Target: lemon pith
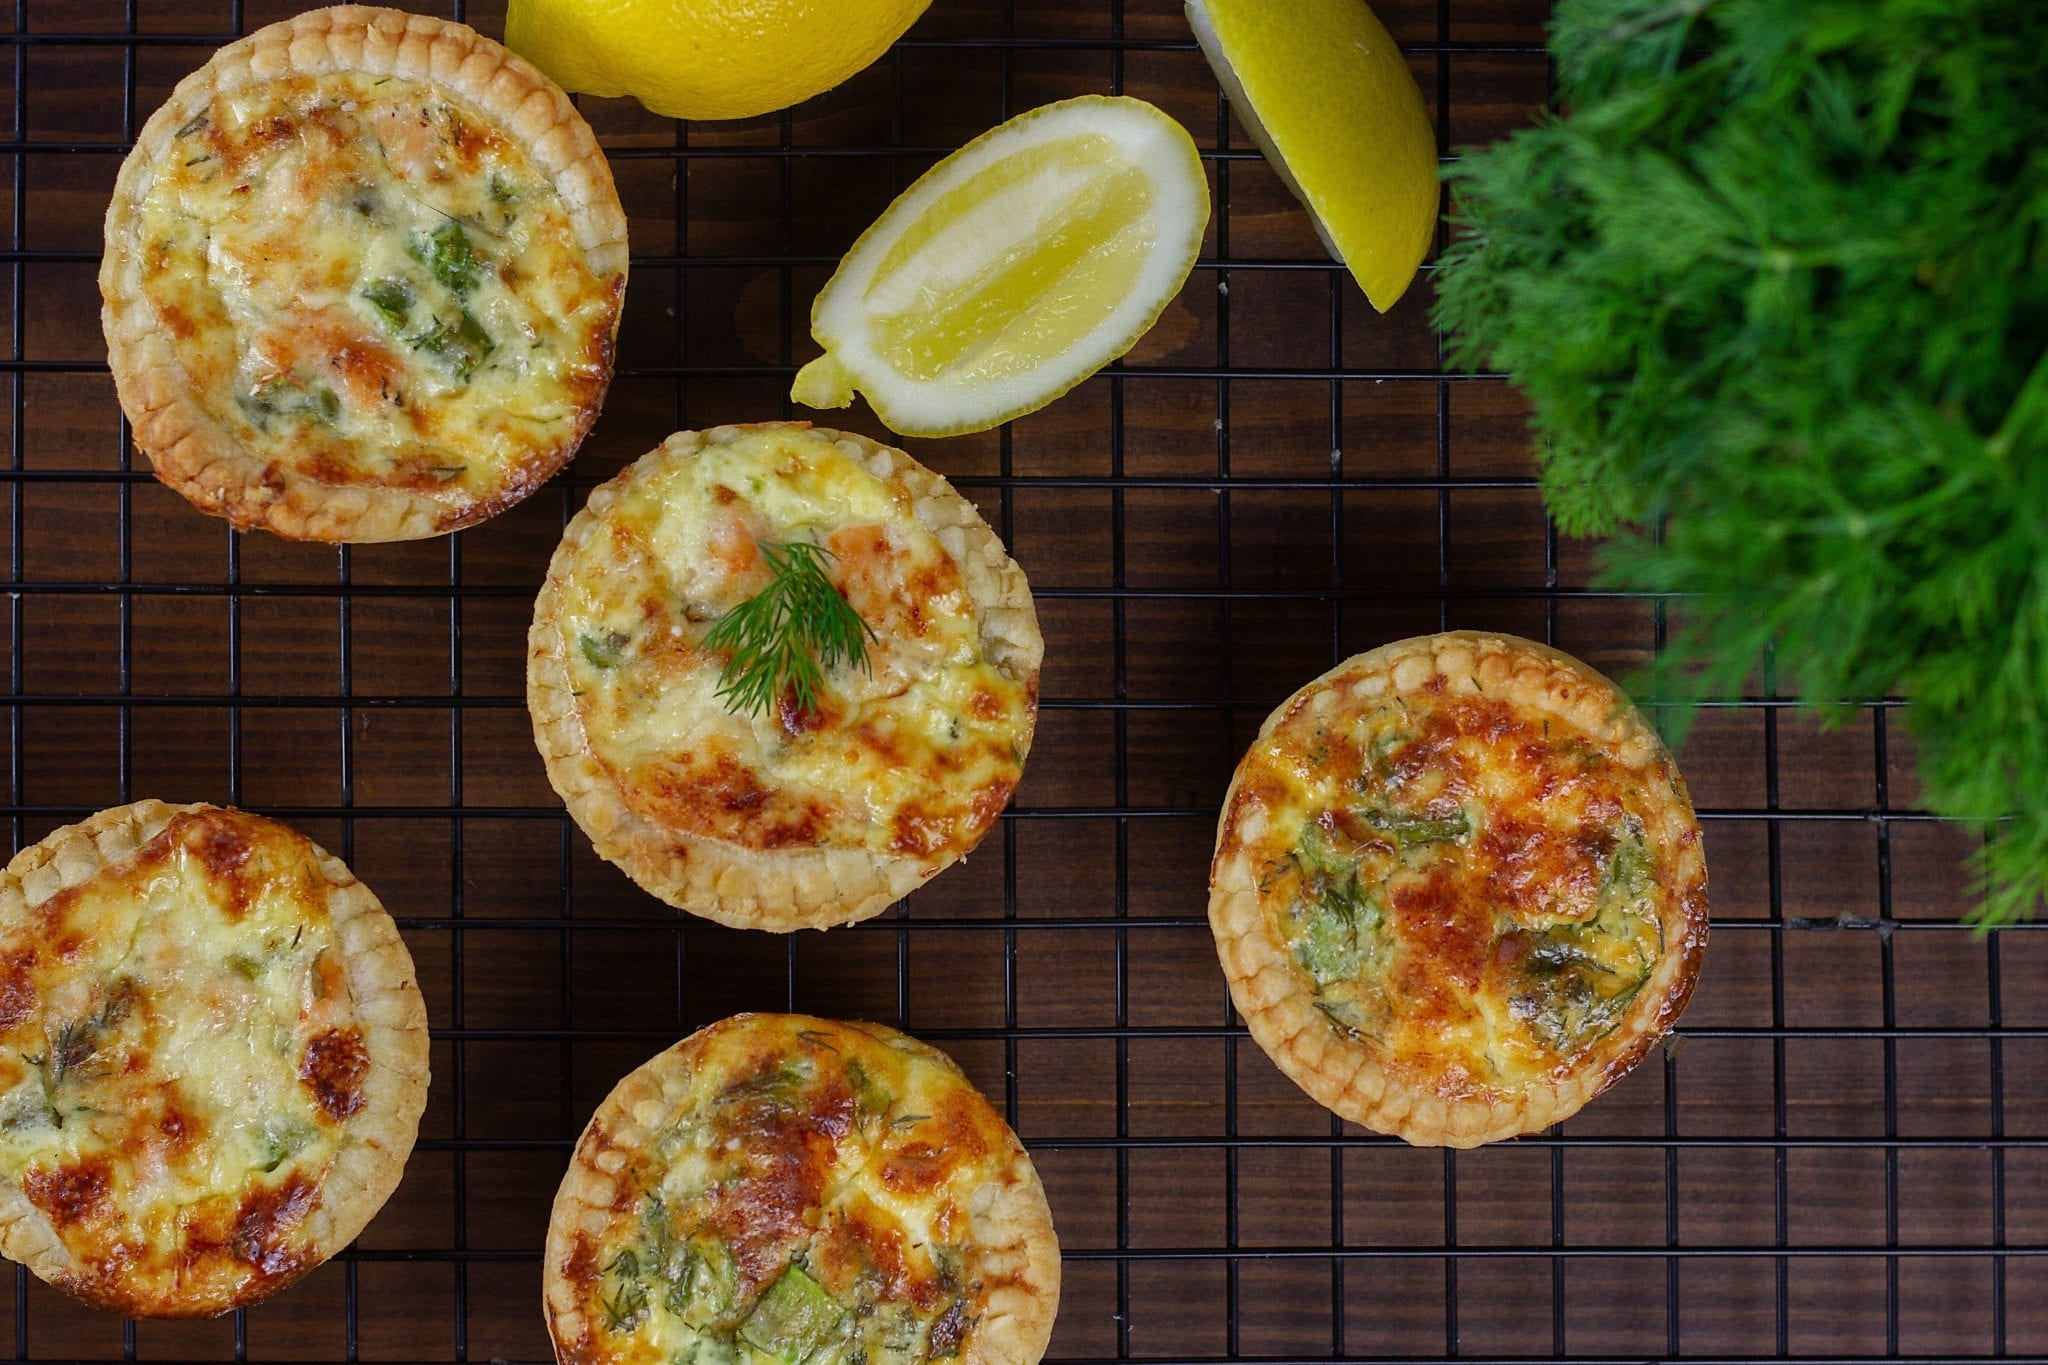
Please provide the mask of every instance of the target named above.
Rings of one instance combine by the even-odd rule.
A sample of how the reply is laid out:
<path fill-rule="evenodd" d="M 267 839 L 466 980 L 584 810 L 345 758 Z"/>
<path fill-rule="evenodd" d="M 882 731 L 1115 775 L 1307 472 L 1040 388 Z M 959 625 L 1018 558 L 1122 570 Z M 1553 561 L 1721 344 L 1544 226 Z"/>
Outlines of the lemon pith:
<path fill-rule="evenodd" d="M 736 119 L 787 108 L 832 88 L 874 62 L 925 11 L 931 0 L 511 0 L 506 18 L 506 43 L 569 91 L 607 96 L 632 95 L 656 113 L 685 119 Z"/>
<path fill-rule="evenodd" d="M 1206 180 L 1193 141 L 1175 121 L 1141 100 L 1090 96 L 1043 107 L 1013 119 L 942 161 L 902 195 L 852 247 L 812 308 L 812 330 L 826 354 L 799 374 L 791 396 L 809 406 L 844 406 L 860 390 L 892 430 L 928 437 L 984 429 L 1047 404 L 1130 348 L 1177 293 L 1198 255 L 1209 209 Z"/>
<path fill-rule="evenodd" d="M 1403 296 L 1428 251 L 1438 216 L 1437 148 L 1422 97 L 1390 35 L 1362 0 L 1303 0 L 1280 7 L 1267 0 L 1186 0 L 1190 24 L 1243 122 L 1289 188 L 1307 206 L 1326 245 L 1348 267 L 1376 309 L 1384 313 Z"/>

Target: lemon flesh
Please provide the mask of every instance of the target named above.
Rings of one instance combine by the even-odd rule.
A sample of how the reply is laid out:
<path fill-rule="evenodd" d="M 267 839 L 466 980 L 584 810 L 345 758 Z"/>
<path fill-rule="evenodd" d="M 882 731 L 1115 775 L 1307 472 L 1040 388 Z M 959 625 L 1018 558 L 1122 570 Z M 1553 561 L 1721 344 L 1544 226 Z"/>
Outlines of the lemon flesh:
<path fill-rule="evenodd" d="M 927 8 L 931 0 L 511 0 L 506 18 L 506 43 L 568 91 L 608 96 L 632 95 L 656 113 L 678 118 L 711 120 L 744 118 L 786 108 L 835 87 L 876 60 Z"/>
<path fill-rule="evenodd" d="M 1269 0 L 1186 0 L 1189 23 L 1241 120 L 1288 187 L 1307 207 L 1330 253 L 1348 267 L 1376 309 L 1384 313 L 1404 295 L 1428 251 L 1439 215 L 1437 149 L 1423 99 L 1393 40 L 1362 0 L 1298 0 L 1279 6 Z"/>
<path fill-rule="evenodd" d="M 1049 403 L 1130 349 L 1180 289 L 1197 258 L 1210 211 L 1206 179 L 1193 141 L 1179 124 L 1143 100 L 1090 96 L 1045 106 L 1005 123 L 941 162 L 908 189 L 856 243 L 812 306 L 812 332 L 826 354 L 799 373 L 791 396 L 810 407 L 844 407 L 861 391 L 890 429 L 909 436 L 939 436 L 986 429 Z"/>

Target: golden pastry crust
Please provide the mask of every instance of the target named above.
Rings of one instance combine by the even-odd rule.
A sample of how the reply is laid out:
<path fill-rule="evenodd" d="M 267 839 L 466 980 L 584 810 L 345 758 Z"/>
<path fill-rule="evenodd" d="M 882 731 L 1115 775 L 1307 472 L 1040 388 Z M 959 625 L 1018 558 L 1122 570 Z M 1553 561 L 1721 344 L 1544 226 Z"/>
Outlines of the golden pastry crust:
<path fill-rule="evenodd" d="M 1565 1119 L 1635 1065 L 1677 1018 L 1697 979 L 1707 936 L 1706 870 L 1698 826 L 1681 778 L 1663 745 L 1620 689 L 1581 662 L 1536 642 L 1475 631 L 1400 640 L 1351 659 L 1300 689 L 1270 715 L 1237 772 L 1223 806 L 1210 881 L 1210 920 L 1234 1002 L 1257 1042 L 1294 1082 L 1340 1116 L 1413 1143 L 1464 1147 L 1535 1131 Z"/>
<path fill-rule="evenodd" d="M 1019 778 L 1033 731 L 1043 645 L 1027 580 L 971 504 L 910 456 L 862 437 L 793 422 L 678 433 L 595 493 L 567 529 L 538 598 L 529 639 L 528 704 L 551 782 L 600 854 L 668 904 L 732 926 L 782 931 L 847 923 L 875 915 L 965 854 L 991 828 Z M 736 716 L 712 693 L 723 656 L 698 648 L 710 625 L 766 582 L 754 546 L 772 535 L 817 536 L 837 547 L 831 570 L 876 633 L 865 674 L 843 668 L 827 680 L 821 711 L 805 712 L 785 698 L 773 717 Z M 748 459 L 758 463 L 720 475 L 693 472 L 691 463 Z M 706 579 L 679 559 L 751 565 Z M 694 478 L 711 485 L 660 499 L 650 491 Z M 941 719 L 954 727 L 952 740 L 936 743 L 924 735 Z M 637 725 L 654 736 L 627 742 L 622 732 Z"/>
<path fill-rule="evenodd" d="M 464 25 L 374 7 L 334 6 L 268 26 L 218 51 L 147 121 L 121 170 L 106 218 L 102 318 L 119 399 L 160 479 L 206 511 L 293 539 L 363 542 L 416 539 L 473 525 L 522 500 L 569 461 L 596 416 L 608 381 L 627 268 L 626 220 L 595 136 L 564 94 L 524 60 Z M 507 216 L 517 198 L 551 186 L 553 197 L 526 217 L 547 222 L 548 251 L 577 258 L 573 283 L 518 283 L 524 289 L 576 289 L 581 300 L 546 344 L 519 338 L 508 320 L 493 340 L 458 298 L 413 299 L 386 279 L 326 299 L 335 275 L 295 275 L 282 326 L 250 332 L 217 293 L 202 307 L 170 306 L 151 291 L 188 288 L 192 270 L 253 288 L 317 250 L 318 232 L 296 223 L 276 242 L 257 240 L 239 257 L 224 254 L 215 225 L 185 214 L 205 240 L 178 245 L 153 228 L 152 191 L 182 196 L 184 183 L 228 162 L 220 147 L 195 145 L 227 136 L 215 111 L 239 110 L 238 156 L 306 145 L 374 121 L 366 101 L 389 82 L 390 93 L 429 91 L 435 104 L 396 132 L 449 141 L 420 155 L 456 159 L 472 173 L 464 196 L 477 197 L 484 153 L 537 175 L 532 187 L 493 177 L 488 192 Z M 448 358 L 465 386 L 478 363 L 522 348 L 505 380 L 513 393 L 544 355 L 552 387 L 545 411 L 504 423 L 484 445 L 469 411 L 443 433 L 433 418 L 451 400 L 425 379 L 421 352 Z M 289 201 L 235 231 L 259 234 L 280 212 L 313 213 L 313 190 L 277 172 Z M 413 165 L 381 132 L 371 133 L 380 168 L 411 194 Z M 341 417 L 371 432 L 361 441 L 310 440 Z M 232 385 L 219 377 L 215 341 L 230 339 L 241 352 Z M 462 234 L 457 270 L 477 265 Z M 430 135 L 429 116 L 445 112 L 448 126 Z M 265 186 L 245 181 L 232 194 L 263 194 Z M 446 210 L 427 204 L 431 221 L 453 223 Z M 551 293 L 542 313 L 561 313 Z M 506 406 L 494 390 L 486 408 Z M 359 302 L 375 297 L 383 315 Z"/>
<path fill-rule="evenodd" d="M 624 1077 L 585 1127 L 555 1200 L 545 1252 L 545 1314 L 559 1360 L 577 1365 L 623 1365 L 683 1358 L 701 1340 L 718 1349 L 867 1351 L 889 1338 L 894 1360 L 957 1359 L 968 1365 L 1026 1365 L 1043 1357 L 1060 1297 L 1060 1254 L 1042 1186 L 1027 1154 L 998 1115 L 943 1053 L 885 1026 L 776 1014 L 741 1014 L 703 1029 Z M 762 1305 L 780 1297 L 812 1305 L 807 1318 Z M 804 1340 L 764 1341 L 766 1327 Z"/>
<path fill-rule="evenodd" d="M 388 913 L 343 864 L 283 825 L 229 808 L 143 801 L 99 813 L 20 852 L 0 874 L 0 1035 L 11 1039 L 0 1104 L 0 1252 L 89 1304 L 132 1317 L 212 1316 L 256 1302 L 297 1279 L 350 1243 L 395 1189 L 416 1137 L 428 1083 L 428 1027 L 410 956 Z M 54 1128 L 31 1111 L 28 1098 L 60 1119 Z"/>

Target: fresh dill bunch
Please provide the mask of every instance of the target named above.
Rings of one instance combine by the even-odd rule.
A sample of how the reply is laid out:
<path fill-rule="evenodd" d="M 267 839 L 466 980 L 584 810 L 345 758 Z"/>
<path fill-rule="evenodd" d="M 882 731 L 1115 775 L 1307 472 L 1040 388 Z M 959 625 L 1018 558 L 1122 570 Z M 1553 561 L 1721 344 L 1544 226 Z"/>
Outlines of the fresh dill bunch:
<path fill-rule="evenodd" d="M 1565 532 L 1614 536 L 1602 556 L 1605 583 L 1685 596 L 1680 627 L 1649 683 L 1678 702 L 1740 694 L 1764 668 L 1838 722 L 1871 698 L 1905 696 L 1927 808 L 1984 833 L 1982 924 L 2032 915 L 2048 883 L 2048 7 L 2037 0 L 1561 0 L 1551 40 L 1563 113 L 1460 160 L 1451 170 L 1456 234 L 1439 268 L 1437 316 L 1458 362 L 1504 369 L 1532 400 L 1547 502 Z"/>
<path fill-rule="evenodd" d="M 834 586 L 826 569 L 832 552 L 821 546 L 799 540 L 783 543 L 763 540 L 757 545 L 772 578 L 768 586 L 730 611 L 705 635 L 706 649 L 730 651 L 721 671 L 718 694 L 731 710 L 764 713 L 772 710 L 786 690 L 800 711 L 815 711 L 825 671 L 843 665 L 868 668 L 866 644 L 877 636 Z"/>

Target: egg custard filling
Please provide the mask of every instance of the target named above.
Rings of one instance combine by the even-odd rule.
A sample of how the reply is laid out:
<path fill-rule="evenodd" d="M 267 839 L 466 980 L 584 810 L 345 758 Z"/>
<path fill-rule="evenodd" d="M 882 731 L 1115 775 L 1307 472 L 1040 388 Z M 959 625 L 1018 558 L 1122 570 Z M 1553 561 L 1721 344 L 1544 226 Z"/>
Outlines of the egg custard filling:
<path fill-rule="evenodd" d="M 372 931 L 339 925 L 328 909 L 336 885 L 317 850 L 294 830 L 238 811 L 196 806 L 176 813 L 128 857 L 24 910 L 17 890 L 0 918 L 0 1184 L 44 1219 L 73 1265 L 59 1283 L 95 1303 L 136 1314 L 216 1312 L 253 1300 L 326 1259 L 375 1208 L 364 1210 L 337 1242 L 328 1183 L 346 1153 L 368 1141 L 393 1152 L 372 1162 L 387 1192 L 410 1141 L 425 1083 L 424 1024 L 417 1028 L 413 1109 L 391 1129 L 393 1081 L 373 1076 L 374 1026 L 347 957 Z M 360 1170 L 344 1181 L 349 1196 L 361 1193 Z"/>
<path fill-rule="evenodd" d="M 273 465 L 327 485 L 376 484 L 444 503 L 465 522 L 518 499 L 551 473 L 580 438 L 605 390 L 623 277 L 595 273 L 562 196 L 517 141 L 434 85 L 393 75 L 343 72 L 291 76 L 217 93 L 177 129 L 135 211 L 142 293 L 171 338 L 197 403 L 239 445 L 268 452 Z"/>
<path fill-rule="evenodd" d="M 1614 1029 L 1664 953 L 1656 852 L 1645 843 L 1643 820 L 1629 808 L 1632 785 L 1607 757 L 1557 724 L 1518 714 L 1505 702 L 1476 697 L 1401 702 L 1369 710 L 1339 729 L 1274 738 L 1261 755 L 1263 771 L 1286 789 L 1261 848 L 1272 932 L 1303 974 L 1329 1027 L 1377 1042 L 1412 1062 L 1438 1059 L 1452 1086 L 1522 1083 L 1572 1059 Z"/>
<path fill-rule="evenodd" d="M 1035 716 L 1036 672 L 991 639 L 963 574 L 956 529 L 925 525 L 911 491 L 869 469 L 862 447 L 796 426 L 770 425 L 701 444 L 686 458 L 651 457 L 629 478 L 555 576 L 558 596 L 548 630 L 562 654 L 589 751 L 636 812 L 664 827 L 760 850 L 848 848 L 921 861 L 971 847 L 992 823 L 1018 783 Z M 865 624 L 864 659 L 832 667 L 809 703 L 787 687 L 765 709 L 752 710 L 724 689 L 731 652 L 706 641 L 720 621 L 771 583 L 768 553 L 794 544 L 817 547 L 832 585 Z"/>
<path fill-rule="evenodd" d="M 1057 1292 L 1056 1249 L 1041 1189 L 1012 1133 L 944 1056 L 890 1029 L 794 1016 L 740 1016 L 705 1031 L 649 1065 L 660 1074 L 658 1101 L 628 1077 L 637 1122 L 606 1105 L 586 1132 L 557 1206 L 549 1244 L 549 1317 L 563 1361 L 779 1365 L 903 1365 L 936 1360 L 1035 1360 L 1042 1350 Z M 584 1186 L 585 1172 L 603 1172 L 603 1186 Z"/>

